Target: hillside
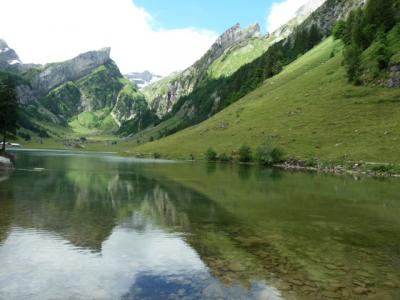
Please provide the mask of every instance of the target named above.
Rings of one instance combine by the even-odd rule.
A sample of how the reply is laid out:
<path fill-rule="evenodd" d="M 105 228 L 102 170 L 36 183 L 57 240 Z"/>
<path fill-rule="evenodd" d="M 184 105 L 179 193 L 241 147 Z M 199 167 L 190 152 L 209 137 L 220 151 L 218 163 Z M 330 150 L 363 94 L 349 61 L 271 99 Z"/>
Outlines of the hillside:
<path fill-rule="evenodd" d="M 110 48 L 106 48 L 81 54 L 74 58 L 66 61 L 41 65 L 23 64 L 14 50 L 9 47 L 5 41 L 0 40 L 0 71 L 12 73 L 17 79 L 17 90 L 19 101 L 21 105 L 20 124 L 22 128 L 19 132 L 19 136 L 27 140 L 35 136 L 43 138 L 72 138 L 84 135 L 113 135 L 123 126 L 140 118 L 140 125 L 137 130 L 144 128 L 148 125 L 142 116 L 148 112 L 149 108 L 144 97 L 131 82 L 122 75 L 118 67 L 110 58 Z M 154 118 L 149 120 L 154 123 Z"/>
<path fill-rule="evenodd" d="M 189 158 L 191 153 L 197 158 L 204 158 L 203 154 L 211 146 L 218 152 L 230 154 L 238 149 L 241 145 L 246 144 L 254 148 L 263 143 L 267 137 L 272 137 L 273 143 L 283 149 L 288 157 L 305 160 L 315 158 L 327 161 L 339 162 L 343 160 L 400 163 L 399 152 L 400 129 L 399 124 L 400 102 L 400 90 L 374 86 L 355 86 L 348 83 L 342 63 L 342 43 L 330 38 L 285 68 L 283 72 L 268 80 L 260 87 L 223 111 L 206 121 L 169 137 L 133 149 L 131 153 L 144 153 L 149 154 L 157 152 L 167 157 L 180 158 Z"/>

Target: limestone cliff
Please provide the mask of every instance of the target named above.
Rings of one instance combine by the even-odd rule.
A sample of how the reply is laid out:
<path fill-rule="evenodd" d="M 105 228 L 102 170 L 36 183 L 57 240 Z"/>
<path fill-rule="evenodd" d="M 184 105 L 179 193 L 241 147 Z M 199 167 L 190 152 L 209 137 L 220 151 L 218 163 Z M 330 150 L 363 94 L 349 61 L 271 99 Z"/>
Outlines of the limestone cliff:
<path fill-rule="evenodd" d="M 143 89 L 143 91 L 151 105 L 154 112 L 161 118 L 171 111 L 172 107 L 180 97 L 190 94 L 194 89 L 206 76 L 210 65 L 220 57 L 223 55 L 226 50 L 246 40 L 258 37 L 260 37 L 260 26 L 257 24 L 252 25 L 248 28 L 242 29 L 238 23 L 236 25 L 224 32 L 216 41 L 207 52 L 206 54 L 190 67 L 181 73 L 174 74 L 154 84 L 150 85 Z"/>

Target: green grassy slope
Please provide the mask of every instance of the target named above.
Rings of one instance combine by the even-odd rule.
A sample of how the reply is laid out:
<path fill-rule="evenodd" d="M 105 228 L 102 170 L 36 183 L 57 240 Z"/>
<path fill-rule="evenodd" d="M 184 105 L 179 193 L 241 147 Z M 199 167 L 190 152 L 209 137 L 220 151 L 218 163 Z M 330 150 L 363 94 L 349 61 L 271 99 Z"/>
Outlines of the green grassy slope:
<path fill-rule="evenodd" d="M 348 84 L 342 64 L 341 44 L 329 38 L 290 65 L 280 74 L 266 81 L 264 85 L 210 119 L 198 125 L 161 140 L 130 149 L 131 154 L 139 153 L 148 154 L 157 152 L 171 158 L 188 158 L 191 153 L 197 158 L 201 158 L 208 147 L 213 147 L 219 152 L 231 153 L 236 150 L 244 143 L 254 148 L 262 143 L 268 136 L 272 137 L 274 143 L 284 149 L 288 157 L 299 159 L 318 158 L 325 161 L 362 160 L 380 162 L 400 163 L 400 90 L 366 86 L 358 87 Z M 333 50 L 337 55 L 331 57 Z"/>
<path fill-rule="evenodd" d="M 236 71 L 243 65 L 248 63 L 261 56 L 275 40 L 268 38 L 255 38 L 242 43 L 235 47 L 229 49 L 209 67 L 209 72 L 210 77 L 215 78 L 232 75 Z"/>

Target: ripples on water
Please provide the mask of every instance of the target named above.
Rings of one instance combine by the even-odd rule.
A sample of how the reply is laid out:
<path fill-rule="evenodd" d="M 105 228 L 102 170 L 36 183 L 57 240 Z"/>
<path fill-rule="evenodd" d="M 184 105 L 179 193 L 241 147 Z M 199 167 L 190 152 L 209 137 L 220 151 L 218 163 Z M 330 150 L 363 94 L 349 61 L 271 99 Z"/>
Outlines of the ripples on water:
<path fill-rule="evenodd" d="M 233 166 L 145 161 L 117 157 L 110 154 L 99 155 L 41 151 L 37 152 L 18 152 L 18 170 L 11 174 L 0 174 L 0 299 L 123 299 L 376 299 L 400 299 L 400 241 L 399 198 L 400 186 L 396 180 L 376 180 L 368 178 L 357 181 L 352 178 L 300 173 L 287 173 L 255 168 Z M 30 172 L 35 168 L 45 168 L 40 172 Z"/>

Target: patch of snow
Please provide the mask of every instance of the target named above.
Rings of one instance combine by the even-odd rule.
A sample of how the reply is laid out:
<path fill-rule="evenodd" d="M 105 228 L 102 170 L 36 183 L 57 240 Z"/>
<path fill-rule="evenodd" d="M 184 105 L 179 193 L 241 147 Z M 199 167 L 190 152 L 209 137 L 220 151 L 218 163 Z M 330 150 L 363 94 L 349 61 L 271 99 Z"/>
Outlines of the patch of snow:
<path fill-rule="evenodd" d="M 19 64 L 22 63 L 18 60 L 14 60 L 16 59 L 13 60 L 8 63 L 11 65 Z"/>

